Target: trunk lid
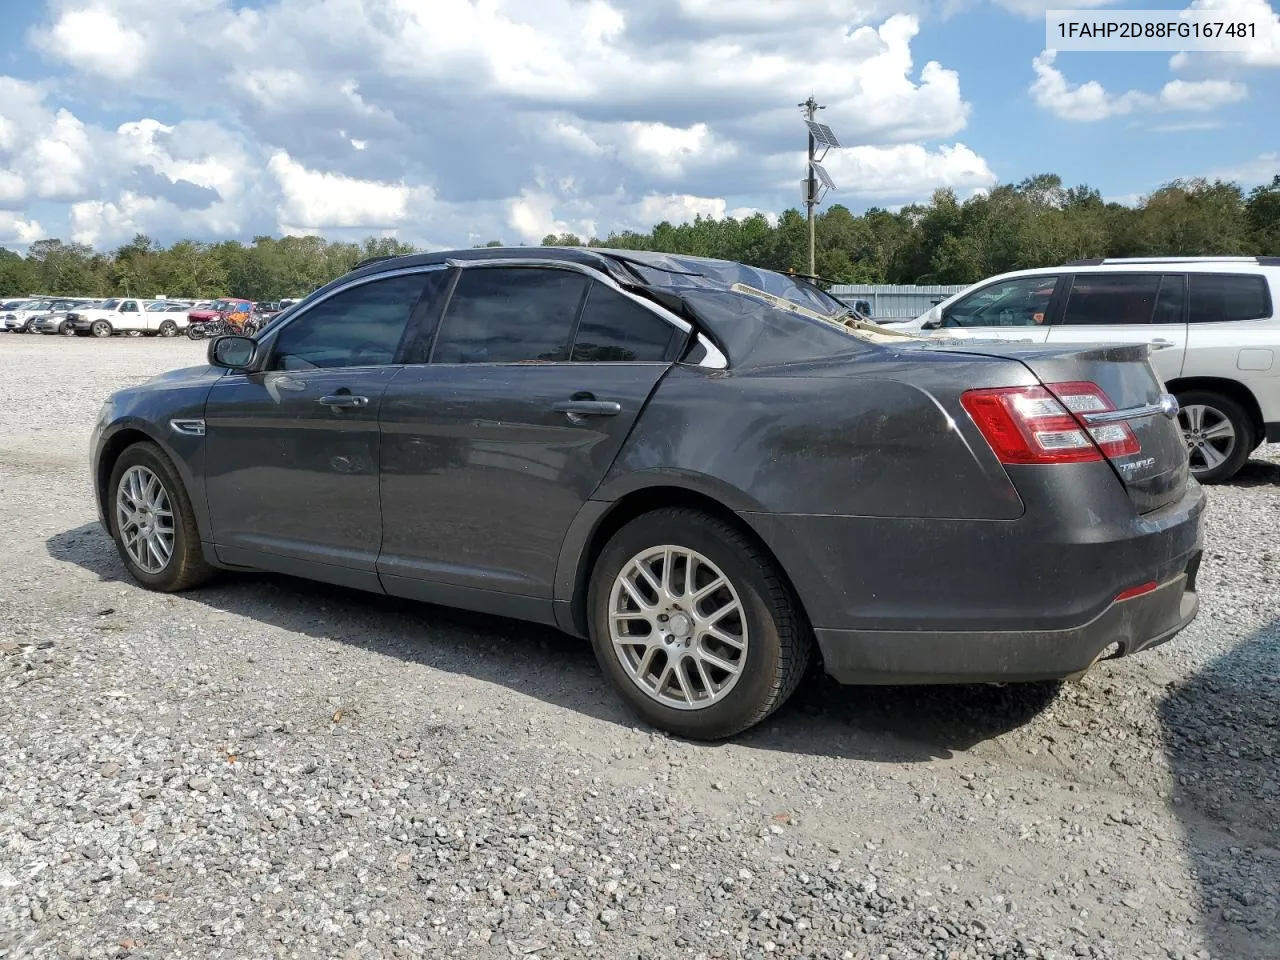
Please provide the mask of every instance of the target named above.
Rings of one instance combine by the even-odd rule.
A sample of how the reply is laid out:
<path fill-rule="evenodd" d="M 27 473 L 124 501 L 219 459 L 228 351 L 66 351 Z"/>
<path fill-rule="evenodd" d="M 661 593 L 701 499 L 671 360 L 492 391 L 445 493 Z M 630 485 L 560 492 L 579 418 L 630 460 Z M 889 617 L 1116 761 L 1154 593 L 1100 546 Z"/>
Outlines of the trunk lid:
<path fill-rule="evenodd" d="M 1137 441 L 1139 450 L 1107 457 L 1139 513 L 1149 513 L 1180 498 L 1187 487 L 1190 471 L 1185 442 L 1176 418 L 1176 410 L 1150 362 L 1149 344 L 1047 345 L 1018 342 L 963 342 L 932 344 L 925 348 L 1015 360 L 1023 364 L 1098 437 L 1100 432 L 1126 426 Z M 1091 383 L 1103 390 L 1113 410 L 1083 409 L 1071 400 L 1072 384 Z"/>

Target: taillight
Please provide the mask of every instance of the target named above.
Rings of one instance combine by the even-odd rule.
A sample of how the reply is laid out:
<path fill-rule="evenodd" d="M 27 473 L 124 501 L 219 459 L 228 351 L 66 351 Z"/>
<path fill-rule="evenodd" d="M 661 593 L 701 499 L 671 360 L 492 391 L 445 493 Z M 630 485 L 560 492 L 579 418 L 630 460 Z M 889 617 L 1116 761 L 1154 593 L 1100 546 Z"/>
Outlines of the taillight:
<path fill-rule="evenodd" d="M 1114 410 L 1114 406 L 1101 388 L 1091 382 L 1074 382 L 1032 387 L 991 388 L 968 391 L 961 396 L 961 403 L 1003 464 L 1043 464 L 1088 462 L 1140 452 L 1140 443 L 1126 423 L 1106 424 L 1089 427 L 1082 418 L 1084 414 Z"/>

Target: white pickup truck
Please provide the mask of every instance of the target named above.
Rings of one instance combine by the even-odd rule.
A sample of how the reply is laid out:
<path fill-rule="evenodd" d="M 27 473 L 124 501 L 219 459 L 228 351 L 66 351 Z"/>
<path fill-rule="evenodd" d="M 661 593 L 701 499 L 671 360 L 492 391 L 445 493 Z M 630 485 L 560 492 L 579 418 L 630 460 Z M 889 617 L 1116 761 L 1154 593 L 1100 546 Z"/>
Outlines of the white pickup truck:
<path fill-rule="evenodd" d="M 111 298 L 92 308 L 68 312 L 67 319 L 76 334 L 104 338 L 119 333 L 131 335 L 162 333 L 161 327 L 167 319 L 177 329 L 175 319 L 178 314 L 147 310 L 152 301 L 135 298 Z"/>

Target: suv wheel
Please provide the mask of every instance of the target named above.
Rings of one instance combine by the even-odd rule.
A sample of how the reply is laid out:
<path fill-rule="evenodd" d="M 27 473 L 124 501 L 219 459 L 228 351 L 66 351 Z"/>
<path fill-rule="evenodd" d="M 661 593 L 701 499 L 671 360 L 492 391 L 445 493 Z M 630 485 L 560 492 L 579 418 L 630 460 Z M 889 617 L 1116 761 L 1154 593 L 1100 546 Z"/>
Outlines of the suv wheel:
<path fill-rule="evenodd" d="M 91 335 L 97 338 L 107 338 L 112 336 L 114 331 L 109 321 L 103 320 L 97 320 L 92 323 L 90 329 Z"/>
<path fill-rule="evenodd" d="M 119 457 L 112 470 L 107 493 L 107 510 L 111 534 L 130 575 L 142 585 L 153 590 L 168 592 L 183 590 L 203 583 L 213 575 L 213 569 L 204 560 L 190 502 L 173 466 L 165 454 L 155 444 L 143 442 L 129 447 Z"/>
<path fill-rule="evenodd" d="M 809 661 L 813 637 L 801 609 L 770 558 L 737 528 L 697 510 L 672 508 L 644 514 L 620 529 L 603 549 L 592 572 L 588 598 L 591 640 L 600 666 L 629 706 L 649 723 L 679 736 L 710 740 L 729 737 L 763 720 L 786 701 L 798 684 Z"/>
<path fill-rule="evenodd" d="M 1222 482 L 1234 476 L 1245 463 L 1256 444 L 1251 418 L 1242 406 L 1230 397 L 1207 391 L 1189 391 L 1178 396 L 1180 407 L 1178 418 L 1188 450 L 1191 472 L 1200 483 Z"/>

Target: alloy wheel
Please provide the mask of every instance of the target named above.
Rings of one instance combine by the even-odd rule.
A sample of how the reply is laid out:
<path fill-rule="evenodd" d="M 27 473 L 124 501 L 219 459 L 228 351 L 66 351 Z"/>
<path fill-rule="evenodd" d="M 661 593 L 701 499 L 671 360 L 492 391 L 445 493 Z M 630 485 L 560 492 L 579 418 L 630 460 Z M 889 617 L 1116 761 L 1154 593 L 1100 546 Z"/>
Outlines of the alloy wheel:
<path fill-rule="evenodd" d="M 727 696 L 743 674 L 749 641 L 746 614 L 738 592 L 727 576 L 709 559 L 696 551 L 676 545 L 660 545 L 642 551 L 624 565 L 612 585 L 609 602 L 609 634 L 615 654 L 630 680 L 649 697 L 666 706 L 683 710 L 702 710 Z"/>
<path fill-rule="evenodd" d="M 121 476 L 116 495 L 116 520 L 121 543 L 131 560 L 145 573 L 158 574 L 165 570 L 173 555 L 175 540 L 174 514 L 168 493 L 159 477 L 146 466 L 137 465 L 130 468 Z"/>
<path fill-rule="evenodd" d="M 1236 431 L 1230 419 L 1222 412 L 1207 404 L 1191 404 L 1180 409 L 1178 416 L 1188 451 L 1192 474 L 1204 473 L 1220 466 L 1228 460 L 1234 452 L 1238 441 Z"/>

